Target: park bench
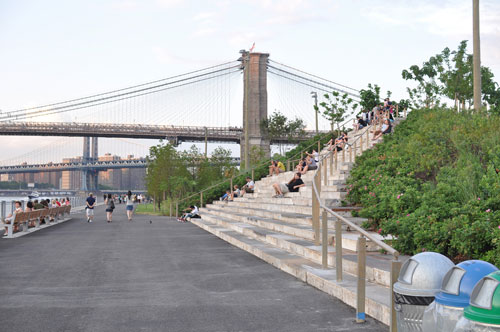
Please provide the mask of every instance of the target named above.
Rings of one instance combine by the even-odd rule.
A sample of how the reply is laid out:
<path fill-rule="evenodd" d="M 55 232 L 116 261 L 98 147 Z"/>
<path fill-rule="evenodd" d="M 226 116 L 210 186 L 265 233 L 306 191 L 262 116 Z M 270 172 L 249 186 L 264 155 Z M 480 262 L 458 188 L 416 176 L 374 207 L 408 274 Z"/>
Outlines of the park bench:
<path fill-rule="evenodd" d="M 13 233 L 14 225 L 22 225 L 23 232 L 28 232 L 29 228 L 29 224 L 33 221 L 37 222 L 36 223 L 35 229 L 40 228 L 41 219 L 45 219 L 45 225 L 50 225 L 50 219 L 53 218 L 53 223 L 57 223 L 63 219 L 65 215 L 69 215 L 71 210 L 71 206 L 62 206 L 60 207 L 56 207 L 45 209 L 41 209 L 27 212 L 23 212 L 15 213 L 11 223 L 7 224 L 3 219 L 2 222 L 2 227 L 7 227 L 7 238 L 13 238 Z"/>

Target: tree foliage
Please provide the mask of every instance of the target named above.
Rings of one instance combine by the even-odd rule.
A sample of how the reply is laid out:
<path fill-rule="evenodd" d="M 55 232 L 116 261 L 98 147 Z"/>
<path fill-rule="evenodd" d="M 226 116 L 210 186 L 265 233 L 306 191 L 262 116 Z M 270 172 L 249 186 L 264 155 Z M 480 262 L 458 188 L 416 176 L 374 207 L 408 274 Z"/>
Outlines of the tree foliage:
<path fill-rule="evenodd" d="M 380 103 L 381 98 L 380 97 L 380 92 L 381 88 L 376 84 L 373 84 L 373 86 L 370 82 L 367 89 L 364 89 L 360 90 L 360 100 L 361 98 L 360 104 L 361 108 L 365 110 L 371 110 Z"/>
<path fill-rule="evenodd" d="M 339 124 L 345 120 L 345 115 L 352 115 L 358 106 L 350 96 L 347 93 L 341 94 L 337 91 L 333 91 L 332 93 L 328 93 L 324 94 L 325 101 L 322 102 L 318 105 L 323 109 L 322 113 L 323 117 L 328 120 L 331 124 L 332 132 L 336 123 L 339 127 Z M 317 109 L 315 106 L 315 110 L 319 111 L 319 106 Z"/>
<path fill-rule="evenodd" d="M 289 119 L 279 111 L 274 111 L 267 119 L 263 119 L 260 124 L 261 129 L 266 136 L 271 140 L 279 138 L 286 138 L 291 143 L 297 142 L 299 137 L 303 136 L 305 132 L 305 124 L 303 120 L 299 118 L 295 118 L 294 120 Z M 254 151 L 254 154 L 258 155 L 257 151 Z M 282 147 L 280 143 L 280 151 Z"/>
<path fill-rule="evenodd" d="M 393 244 L 397 250 L 409 255 L 424 251 L 440 252 L 457 261 L 468 259 L 483 259 L 500 265 L 500 116 L 494 115 L 487 117 L 467 111 L 457 113 L 451 109 L 430 109 L 410 113 L 407 121 L 402 122 L 393 133 L 374 149 L 366 151 L 359 157 L 348 181 L 348 199 L 353 203 L 363 205 L 360 215 L 371 219 L 371 227 L 383 234 L 390 234 L 396 238 Z"/>
<path fill-rule="evenodd" d="M 409 68 L 402 71 L 402 77 L 407 80 L 413 80 L 419 83 L 416 88 L 407 88 L 414 107 L 428 107 L 438 106 L 442 97 L 446 97 L 454 101 L 456 109 L 461 109 L 470 108 L 473 104 L 473 58 L 472 54 L 467 53 L 467 41 L 463 40 L 456 50 L 451 51 L 447 46 L 442 52 L 431 57 L 420 66 L 414 65 Z M 500 89 L 497 83 L 493 81 L 494 76 L 489 68 L 481 66 L 482 88 L 482 97 L 490 106 L 492 112 L 500 112 Z"/>
<path fill-rule="evenodd" d="M 188 194 L 199 189 L 210 185 L 227 177 L 234 173 L 234 167 L 231 163 L 231 151 L 220 147 L 214 150 L 210 157 L 206 158 L 202 152 L 194 145 L 188 150 L 179 152 L 169 143 L 162 143 L 150 148 L 146 178 L 146 184 L 149 194 L 156 197 L 159 202 L 163 199 L 163 193 L 165 193 L 166 198 L 177 199 L 184 197 Z"/>

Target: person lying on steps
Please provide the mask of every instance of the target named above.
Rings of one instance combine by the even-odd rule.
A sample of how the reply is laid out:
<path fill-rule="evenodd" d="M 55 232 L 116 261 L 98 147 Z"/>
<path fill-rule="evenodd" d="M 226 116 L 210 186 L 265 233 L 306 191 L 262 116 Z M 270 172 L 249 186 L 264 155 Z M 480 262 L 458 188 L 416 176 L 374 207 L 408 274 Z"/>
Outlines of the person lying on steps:
<path fill-rule="evenodd" d="M 276 195 L 272 196 L 275 198 L 280 198 L 284 197 L 284 194 L 288 192 L 298 192 L 300 188 L 305 186 L 305 185 L 301 178 L 302 173 L 298 172 L 296 173 L 295 173 L 293 178 L 287 183 L 275 183 L 273 184 L 273 188 L 275 191 Z"/>

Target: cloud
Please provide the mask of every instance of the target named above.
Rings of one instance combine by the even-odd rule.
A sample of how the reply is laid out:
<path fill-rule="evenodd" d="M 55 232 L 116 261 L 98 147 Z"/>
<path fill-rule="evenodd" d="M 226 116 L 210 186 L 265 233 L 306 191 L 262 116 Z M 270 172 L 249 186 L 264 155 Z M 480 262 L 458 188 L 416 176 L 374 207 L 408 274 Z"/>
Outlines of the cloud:
<path fill-rule="evenodd" d="M 197 14 L 193 17 L 194 22 L 195 21 L 212 22 L 211 18 L 212 18 L 217 15 L 216 14 L 215 12 L 201 12 Z"/>
<path fill-rule="evenodd" d="M 449 1 L 437 3 L 433 1 L 421 1 L 418 6 L 410 7 L 406 3 L 400 2 L 395 2 L 389 7 L 385 2 L 377 1 L 373 1 L 361 14 L 377 23 L 395 26 L 405 26 L 411 29 L 426 32 L 438 36 L 465 40 L 469 40 L 469 50 L 472 51 L 472 5 L 470 1 Z M 493 67 L 500 59 L 500 23 L 500 2 L 494 1 L 482 1 L 480 9 L 480 18 L 481 48 L 483 63 Z M 457 45 L 442 45 L 453 48 Z"/>
<path fill-rule="evenodd" d="M 120 10 L 131 10 L 136 9 L 139 5 L 137 1 L 135 0 L 118 0 L 120 1 L 115 1 L 110 5 L 114 8 Z"/>
<path fill-rule="evenodd" d="M 178 6 L 184 2 L 184 0 L 155 0 L 156 4 L 162 7 L 167 8 L 177 7 Z"/>

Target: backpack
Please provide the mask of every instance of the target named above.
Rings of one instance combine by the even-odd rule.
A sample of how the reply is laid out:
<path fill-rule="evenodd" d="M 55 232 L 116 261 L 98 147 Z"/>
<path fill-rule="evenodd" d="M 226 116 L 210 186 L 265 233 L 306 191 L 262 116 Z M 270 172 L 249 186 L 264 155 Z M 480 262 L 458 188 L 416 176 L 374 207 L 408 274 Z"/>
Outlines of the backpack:
<path fill-rule="evenodd" d="M 115 209 L 115 205 L 113 200 L 111 200 L 110 207 L 113 211 Z"/>

